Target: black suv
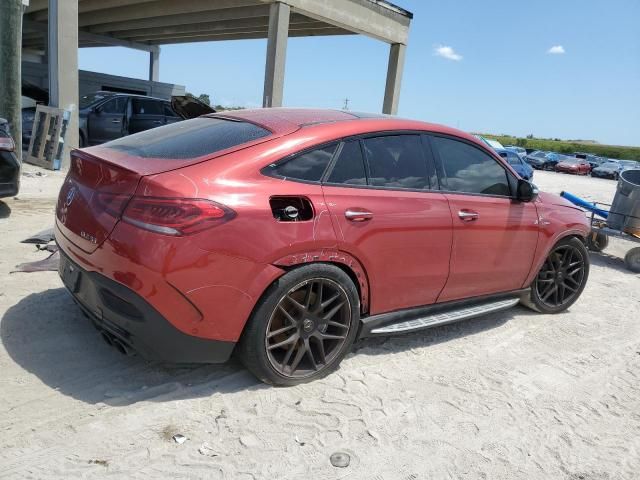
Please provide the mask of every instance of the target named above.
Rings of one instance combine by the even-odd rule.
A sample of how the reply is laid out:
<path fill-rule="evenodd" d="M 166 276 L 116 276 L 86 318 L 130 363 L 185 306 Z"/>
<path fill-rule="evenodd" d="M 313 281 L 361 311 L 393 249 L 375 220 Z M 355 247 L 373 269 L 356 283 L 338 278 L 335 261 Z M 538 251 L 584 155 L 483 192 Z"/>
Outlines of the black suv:
<path fill-rule="evenodd" d="M 192 97 L 182 96 L 173 96 L 171 101 L 147 96 L 103 91 L 100 91 L 81 96 L 79 114 L 79 146 L 83 147 L 102 143 L 156 127 L 210 113 L 215 113 L 214 109 Z M 28 145 L 30 138 L 35 112 L 35 107 L 23 109 L 23 144 Z"/>

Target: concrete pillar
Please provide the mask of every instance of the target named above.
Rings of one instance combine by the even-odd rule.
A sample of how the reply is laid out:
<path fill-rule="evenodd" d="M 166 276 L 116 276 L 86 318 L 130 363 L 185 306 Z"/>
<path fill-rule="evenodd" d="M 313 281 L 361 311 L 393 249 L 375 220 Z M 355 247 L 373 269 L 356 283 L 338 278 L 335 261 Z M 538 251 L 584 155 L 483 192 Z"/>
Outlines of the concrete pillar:
<path fill-rule="evenodd" d="M 289 5 L 278 2 L 271 4 L 270 9 L 266 60 L 264 89 L 263 94 L 263 107 L 282 107 L 286 51 L 289 27 L 290 9 Z"/>
<path fill-rule="evenodd" d="M 398 43 L 390 45 L 390 49 L 386 82 L 383 106 L 383 113 L 393 115 L 397 114 L 404 62 L 406 46 L 403 44 Z"/>
<path fill-rule="evenodd" d="M 78 115 L 79 93 L 78 66 L 78 2 L 65 0 L 49 0 L 48 33 L 49 79 L 50 106 L 61 108 L 72 112 L 65 139 L 65 146 L 62 159 L 62 169 L 68 169 L 70 157 L 69 153 L 72 148 L 77 148 L 79 139 Z"/>
<path fill-rule="evenodd" d="M 21 56 L 22 34 L 22 17 L 23 7 L 22 0 L 0 0 L 0 117 L 7 119 L 16 145 L 18 157 L 21 161 Z"/>
<path fill-rule="evenodd" d="M 158 47 L 149 52 L 149 81 L 159 82 L 159 67 L 160 47 Z"/>

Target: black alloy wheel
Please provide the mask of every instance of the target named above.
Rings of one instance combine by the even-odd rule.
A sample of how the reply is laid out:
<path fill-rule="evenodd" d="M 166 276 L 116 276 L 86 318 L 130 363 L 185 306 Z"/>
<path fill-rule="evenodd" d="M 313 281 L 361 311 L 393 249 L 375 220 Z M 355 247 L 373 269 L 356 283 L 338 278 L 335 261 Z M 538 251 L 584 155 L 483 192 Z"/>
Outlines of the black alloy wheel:
<path fill-rule="evenodd" d="M 582 251 L 572 245 L 559 245 L 549 255 L 539 273 L 536 279 L 535 284 L 537 295 L 542 303 L 548 307 L 555 308 L 571 303 L 579 293 L 585 276 L 585 258 Z"/>
<path fill-rule="evenodd" d="M 346 291 L 335 281 L 325 278 L 315 278 L 297 285 L 281 298 L 269 321 L 265 338 L 265 346 L 271 366 L 281 375 L 292 378 L 303 378 L 313 374 L 329 364 L 342 349 L 351 326 L 351 306 Z"/>

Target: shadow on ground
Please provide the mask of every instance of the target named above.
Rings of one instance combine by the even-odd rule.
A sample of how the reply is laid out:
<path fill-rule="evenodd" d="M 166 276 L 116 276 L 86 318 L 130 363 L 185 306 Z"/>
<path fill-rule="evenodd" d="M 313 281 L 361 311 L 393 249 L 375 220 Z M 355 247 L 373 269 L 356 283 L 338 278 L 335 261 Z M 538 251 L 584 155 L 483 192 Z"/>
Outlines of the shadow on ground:
<path fill-rule="evenodd" d="M 637 275 L 637 274 L 628 269 L 626 266 L 624 259 L 604 252 L 590 252 L 590 256 L 591 264 L 604 267 L 611 268 L 619 272 L 630 275 Z M 631 249 L 632 247 L 628 248 Z"/>
<path fill-rule="evenodd" d="M 8 309 L 0 324 L 0 337 L 7 352 L 16 363 L 50 387 L 76 399 L 92 404 L 103 403 L 113 406 L 129 405 L 141 401 L 171 401 L 187 398 L 207 397 L 215 393 L 225 393 L 249 389 L 272 388 L 260 383 L 235 359 L 223 365 L 202 365 L 170 366 L 147 362 L 139 356 L 124 356 L 105 343 L 92 325 L 82 314 L 64 288 L 57 288 L 30 295 Z M 500 326 L 512 318 L 514 313 L 510 310 L 485 317 L 395 337 L 366 339 L 357 343 L 354 349 L 357 354 L 380 355 L 428 346 L 479 333 Z"/>
<path fill-rule="evenodd" d="M 0 337 L 5 348 L 11 358 L 26 371 L 36 376 L 48 386 L 76 399 L 89 403 L 105 403 L 113 406 L 127 405 L 141 401 L 164 401 L 188 398 L 206 397 L 218 392 L 229 392 L 253 388 L 268 388 L 261 384 L 234 359 L 223 365 L 199 365 L 173 366 L 148 362 L 138 356 L 125 356 L 105 343 L 98 332 L 82 313 L 64 288 L 57 288 L 29 295 L 7 310 L 0 323 Z"/>
<path fill-rule="evenodd" d="M 9 205 L 2 201 L 0 201 L 0 219 L 8 218 L 9 217 L 11 213 L 11 209 Z"/>

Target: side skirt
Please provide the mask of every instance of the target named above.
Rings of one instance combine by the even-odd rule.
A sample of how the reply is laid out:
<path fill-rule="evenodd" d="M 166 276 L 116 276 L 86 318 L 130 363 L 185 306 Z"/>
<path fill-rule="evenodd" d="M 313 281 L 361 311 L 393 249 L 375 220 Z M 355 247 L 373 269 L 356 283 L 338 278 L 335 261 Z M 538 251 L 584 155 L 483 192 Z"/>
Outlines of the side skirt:
<path fill-rule="evenodd" d="M 504 293 L 442 303 L 385 313 L 362 318 L 359 338 L 383 335 L 401 334 L 464 320 L 487 314 L 509 309 L 518 304 L 523 296 L 529 294 L 530 288 Z"/>

